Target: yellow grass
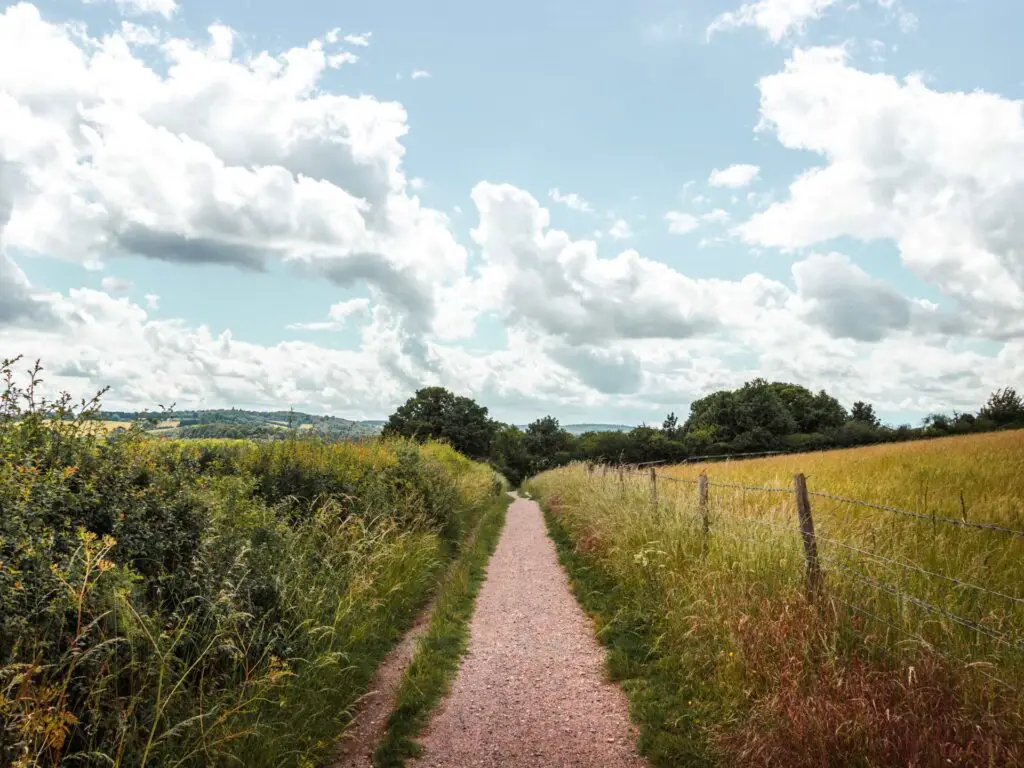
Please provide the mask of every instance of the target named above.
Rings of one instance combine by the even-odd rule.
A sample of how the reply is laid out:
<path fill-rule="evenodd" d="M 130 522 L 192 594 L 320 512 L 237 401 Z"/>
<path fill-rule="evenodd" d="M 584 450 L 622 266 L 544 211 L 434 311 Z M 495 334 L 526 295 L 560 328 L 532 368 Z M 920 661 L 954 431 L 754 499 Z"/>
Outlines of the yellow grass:
<path fill-rule="evenodd" d="M 658 470 L 668 475 L 694 479 L 704 470 L 712 480 L 753 485 L 789 486 L 795 473 L 802 472 L 807 476 L 809 489 L 940 516 L 960 518 L 965 508 L 968 520 L 995 523 L 1017 529 L 1024 529 L 1024 430 L 1009 431 L 840 450 L 706 464 L 685 464 Z"/>
<path fill-rule="evenodd" d="M 705 699 L 707 726 L 696 726 L 733 761 L 758 748 L 779 764 L 805 764 L 785 750 L 799 743 L 808 764 L 874 755 L 875 764 L 930 753 L 916 742 L 928 727 L 933 749 L 971 765 L 978 744 L 988 744 L 1005 761 L 1024 740 L 1021 694 L 1024 678 L 1024 538 L 1005 533 L 943 523 L 940 517 L 1024 529 L 1024 430 L 742 461 L 658 468 L 658 504 L 654 504 L 649 475 L 572 466 L 539 475 L 527 487 L 551 507 L 586 564 L 614 585 L 612 627 L 625 616 L 638 614 L 654 639 L 645 653 L 656 659 L 666 690 L 692 690 Z M 810 490 L 905 509 L 926 519 L 810 497 L 825 586 L 815 611 L 807 612 L 805 558 L 792 489 L 792 475 L 805 472 Z M 696 479 L 703 470 L 709 478 L 708 535 L 704 535 Z M 661 714 L 675 722 L 695 715 L 677 701 Z M 779 491 L 745 490 L 728 484 L 775 488 Z"/>

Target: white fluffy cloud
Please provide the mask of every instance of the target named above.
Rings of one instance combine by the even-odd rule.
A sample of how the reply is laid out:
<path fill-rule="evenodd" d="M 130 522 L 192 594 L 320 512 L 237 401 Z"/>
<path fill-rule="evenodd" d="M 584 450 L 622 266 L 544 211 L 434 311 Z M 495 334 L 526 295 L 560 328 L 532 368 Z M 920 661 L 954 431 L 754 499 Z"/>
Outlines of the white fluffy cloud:
<path fill-rule="evenodd" d="M 113 252 L 169 261 L 219 263 L 260 271 L 272 260 L 281 260 L 308 274 L 325 276 L 343 285 L 366 281 L 411 318 L 410 324 L 428 329 L 433 312 L 430 283 L 462 274 L 466 256 L 441 213 L 420 206 L 401 169 L 407 115 L 399 104 L 323 92 L 316 86 L 329 61 L 319 40 L 280 54 L 235 55 L 234 31 L 214 24 L 204 45 L 173 37 L 160 46 L 166 70 L 137 58 L 120 32 L 97 39 L 73 35 L 66 26 L 44 22 L 34 6 L 19 3 L 0 14 L 0 152 L 15 181 L 6 236 L 7 246 L 82 261 L 97 261 Z"/>
<path fill-rule="evenodd" d="M 110 294 L 124 294 L 129 293 L 133 288 L 132 281 L 114 276 L 107 276 L 101 279 L 101 285 L 104 291 Z"/>
<path fill-rule="evenodd" d="M 576 193 L 571 192 L 562 194 L 557 187 L 549 190 L 548 194 L 551 200 L 557 203 L 562 204 L 573 210 L 584 213 L 593 213 L 594 209 L 590 203 Z"/>
<path fill-rule="evenodd" d="M 157 14 L 169 19 L 179 8 L 179 4 L 174 0 L 115 0 L 116 4 L 123 12 L 137 15 L 150 14 Z"/>
<path fill-rule="evenodd" d="M 627 239 L 633 236 L 633 232 L 629 223 L 624 219 L 618 217 L 612 224 L 607 233 L 612 238 L 618 240 Z"/>
<path fill-rule="evenodd" d="M 686 234 L 695 230 L 700 226 L 700 220 L 694 215 L 684 212 L 671 211 L 665 214 L 665 219 L 668 223 L 668 229 L 671 234 Z"/>
<path fill-rule="evenodd" d="M 551 228 L 549 213 L 529 192 L 506 184 L 479 183 L 472 191 L 474 261 L 454 237 L 447 216 L 420 203 L 421 183 L 404 172 L 406 112 L 398 103 L 331 93 L 322 80 L 338 42 L 362 46 L 340 30 L 283 53 L 241 51 L 231 29 L 215 24 L 199 42 L 134 25 L 98 38 L 43 20 L 33 6 L 21 3 L 0 13 L 0 337 L 3 349 L 44 358 L 55 384 L 80 393 L 112 384 L 111 403 L 139 407 L 174 401 L 192 406 L 294 407 L 378 417 L 424 384 L 440 384 L 477 397 L 492 408 L 537 411 L 676 408 L 697 395 L 759 375 L 828 387 L 845 399 L 868 397 L 887 410 L 974 407 L 992 389 L 1024 374 L 1024 345 L 1008 340 L 997 357 L 971 352 L 962 334 L 1010 333 L 1021 273 L 1011 197 L 1019 188 L 1019 104 L 985 94 L 955 95 L 952 106 L 922 85 L 860 74 L 835 54 L 797 52 L 785 71 L 762 82 L 762 118 L 786 146 L 819 152 L 826 161 L 822 201 L 794 184 L 789 196 L 738 228 L 750 243 L 796 249 L 841 235 L 898 240 L 907 264 L 957 298 L 992 282 L 967 273 L 980 263 L 970 248 L 990 254 L 1005 295 L 1002 313 L 957 317 L 924 300 L 908 298 L 836 252 L 799 257 L 785 282 L 754 273 L 737 280 L 698 278 L 612 242 L 632 235 L 626 219 L 612 221 L 601 254 L 596 243 Z M 312 279 L 362 287 L 368 296 L 332 304 L 324 320 L 292 326 L 294 330 L 359 329 L 357 349 L 333 349 L 347 335 L 259 344 L 241 338 L 245 329 L 213 329 L 182 319 L 157 319 L 160 285 L 129 286 L 108 275 L 101 290 L 46 292 L 32 285 L 17 263 L 35 252 L 92 265 L 129 258 L 223 265 L 252 272 L 284 267 Z M 664 216 L 670 231 L 681 233 L 728 217 L 718 209 L 699 215 L 672 211 Z M 746 186 L 759 173 L 755 165 L 718 170 L 726 188 Z M 898 131 L 891 143 L 854 134 L 857 122 Z M 593 209 L 580 196 L 552 190 L 551 201 L 587 212 Z M 500 321 L 505 342 L 481 341 L 475 326 Z"/>
<path fill-rule="evenodd" d="M 724 169 L 714 169 L 709 177 L 708 182 L 712 187 L 739 188 L 747 186 L 758 176 L 760 169 L 758 165 L 744 164 L 733 164 Z"/>
<path fill-rule="evenodd" d="M 748 242 L 793 250 L 844 236 L 865 240 L 892 239 L 898 244 L 903 264 L 969 310 L 990 336 L 1003 337 L 1024 333 L 1024 220 L 1019 209 L 1024 187 L 1024 113 L 1021 102 L 983 92 L 962 93 L 934 91 L 915 75 L 902 80 L 889 75 L 861 72 L 852 66 L 842 48 L 797 49 L 781 73 L 760 80 L 762 129 L 773 131 L 784 146 L 819 153 L 826 163 L 804 172 L 792 183 L 787 200 L 775 203 L 738 228 Z"/>
<path fill-rule="evenodd" d="M 314 331 L 331 330 L 341 330 L 352 316 L 365 315 L 370 311 L 370 301 L 365 298 L 357 298 L 333 304 L 328 311 L 328 320 L 305 323 L 295 323 L 287 325 L 289 329 Z"/>
<path fill-rule="evenodd" d="M 836 4 L 839 0 L 757 0 L 743 5 L 735 11 L 726 12 L 715 18 L 707 30 L 709 40 L 715 33 L 746 26 L 755 26 L 765 31 L 773 42 L 778 43 L 790 34 L 803 32 L 807 23 L 822 16 L 827 9 Z"/>

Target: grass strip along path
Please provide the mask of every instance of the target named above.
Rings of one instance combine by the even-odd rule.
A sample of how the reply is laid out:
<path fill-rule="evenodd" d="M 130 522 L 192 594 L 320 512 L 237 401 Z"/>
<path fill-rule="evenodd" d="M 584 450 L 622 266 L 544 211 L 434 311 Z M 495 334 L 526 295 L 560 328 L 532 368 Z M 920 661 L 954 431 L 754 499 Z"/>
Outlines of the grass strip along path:
<path fill-rule="evenodd" d="M 437 596 L 427 631 L 420 640 L 413 657 L 400 682 L 394 709 L 388 720 L 386 733 L 373 755 L 373 764 L 379 768 L 387 768 L 404 765 L 406 759 L 418 753 L 419 749 L 413 739 L 424 728 L 431 712 L 448 690 L 467 647 L 470 620 L 473 615 L 474 603 L 486 573 L 487 564 L 494 552 L 506 520 L 506 510 L 512 498 L 506 498 L 492 503 L 483 516 L 475 536 L 465 549 L 456 565 L 445 580 Z"/>
<path fill-rule="evenodd" d="M 491 562 L 470 623 L 468 651 L 449 696 L 444 699 L 421 736 L 422 754 L 410 764 L 424 768 L 459 768 L 470 765 L 508 768 L 563 767 L 640 768 L 646 764 L 636 753 L 635 732 L 628 717 L 628 703 L 622 691 L 607 679 L 604 654 L 594 636 L 594 626 L 574 599 L 537 503 L 518 498 L 508 511 L 508 520 Z"/>

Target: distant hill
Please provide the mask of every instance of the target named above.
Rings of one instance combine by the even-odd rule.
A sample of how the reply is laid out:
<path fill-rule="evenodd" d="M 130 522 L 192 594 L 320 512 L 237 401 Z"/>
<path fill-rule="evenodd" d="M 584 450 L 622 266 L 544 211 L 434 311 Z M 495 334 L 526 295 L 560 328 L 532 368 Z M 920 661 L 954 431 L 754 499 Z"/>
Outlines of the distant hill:
<path fill-rule="evenodd" d="M 577 435 L 587 432 L 628 432 L 635 428 L 629 425 L 615 424 L 570 424 L 564 425 L 564 429 L 572 434 Z"/>
<path fill-rule="evenodd" d="M 145 419 L 151 419 L 150 433 L 184 439 L 213 438 L 273 438 L 285 435 L 291 428 L 308 431 L 333 439 L 355 439 L 379 434 L 384 422 L 379 420 L 355 421 L 332 416 L 321 416 L 280 410 L 265 412 L 231 408 L 227 409 L 191 410 L 176 411 L 168 416 L 151 413 L 116 411 L 102 411 L 97 416 L 108 422 L 133 422 Z"/>
<path fill-rule="evenodd" d="M 629 425 L 615 424 L 595 424 L 583 423 L 581 424 L 575 424 L 561 425 L 563 429 L 572 434 L 577 436 L 586 432 L 628 432 L 635 428 Z M 526 430 L 528 425 L 519 425 L 519 429 Z"/>
<path fill-rule="evenodd" d="M 233 408 L 229 409 L 190 410 L 176 411 L 169 415 L 128 411 L 101 411 L 97 417 L 109 423 L 107 428 L 116 428 L 117 424 L 149 419 L 151 425 L 148 430 L 152 434 L 183 439 L 220 438 L 240 438 L 271 439 L 284 436 L 290 428 L 313 432 L 332 439 L 353 439 L 378 435 L 386 422 L 382 420 L 365 420 L 357 421 L 331 416 L 319 416 L 296 411 L 257 411 Z M 589 432 L 627 432 L 635 428 L 631 425 L 582 423 L 563 425 L 564 429 L 575 436 Z"/>

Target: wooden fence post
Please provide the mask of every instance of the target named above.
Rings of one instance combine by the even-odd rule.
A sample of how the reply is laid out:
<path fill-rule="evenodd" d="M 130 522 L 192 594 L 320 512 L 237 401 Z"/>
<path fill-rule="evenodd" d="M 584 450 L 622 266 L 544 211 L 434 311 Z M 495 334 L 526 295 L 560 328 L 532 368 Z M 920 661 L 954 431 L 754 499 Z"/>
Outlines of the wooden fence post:
<path fill-rule="evenodd" d="M 794 485 L 798 515 L 806 559 L 808 596 L 813 600 L 819 592 L 821 584 L 821 572 L 818 557 L 814 527 L 809 498 L 804 473 L 794 474 Z"/>
<path fill-rule="evenodd" d="M 618 474 L 620 489 L 620 496 L 624 496 L 625 489 L 624 488 L 624 470 L 622 465 L 620 463 L 618 470 Z"/>
<path fill-rule="evenodd" d="M 708 479 L 706 473 L 702 472 L 698 478 L 698 486 L 699 508 L 701 516 L 703 533 L 707 535 L 709 531 L 708 494 Z"/>
<path fill-rule="evenodd" d="M 657 486 L 657 475 L 654 466 L 650 466 L 650 471 L 651 489 L 653 506 L 657 507 L 658 503 Z"/>

